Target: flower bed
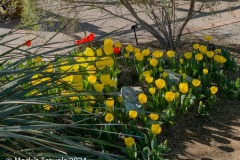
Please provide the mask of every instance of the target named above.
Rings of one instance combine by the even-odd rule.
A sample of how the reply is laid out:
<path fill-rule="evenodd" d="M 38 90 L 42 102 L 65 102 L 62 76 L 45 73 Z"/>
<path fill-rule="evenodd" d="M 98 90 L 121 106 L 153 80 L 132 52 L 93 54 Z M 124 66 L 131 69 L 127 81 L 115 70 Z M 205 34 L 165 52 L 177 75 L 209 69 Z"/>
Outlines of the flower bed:
<path fill-rule="evenodd" d="M 28 73 L 27 82 L 21 83 L 21 89 L 25 92 L 24 98 L 39 99 L 44 101 L 44 103 L 38 104 L 34 104 L 29 111 L 45 114 L 63 113 L 67 119 L 65 123 L 64 118 L 47 116 L 41 119 L 45 122 L 53 122 L 79 125 L 83 122 L 88 125 L 81 127 L 71 128 L 68 134 L 87 138 L 83 142 L 88 138 L 94 140 L 87 140 L 91 145 L 104 152 L 117 153 L 124 156 L 127 159 L 160 159 L 168 151 L 167 142 L 158 142 L 157 136 L 161 134 L 163 123 L 174 124 L 173 118 L 177 111 L 183 113 L 187 113 L 189 108 L 197 105 L 199 114 L 207 115 L 209 110 L 214 106 L 218 92 L 224 93 L 229 82 L 226 77 L 222 74 L 222 69 L 227 66 L 228 53 L 224 50 L 211 48 L 207 45 L 194 44 L 192 50 L 181 55 L 172 50 L 165 52 L 158 50 L 151 51 L 147 49 L 134 48 L 131 44 L 124 46 L 119 42 L 113 42 L 111 38 L 104 40 L 103 46 L 97 47 L 86 45 L 83 51 L 78 51 L 75 50 L 66 55 L 56 55 L 53 60 L 43 60 L 43 55 L 35 55 L 26 62 L 22 62 L 17 64 L 15 69 L 27 69 L 27 73 L 21 73 L 9 76 L 5 82 L 15 78 L 20 79 Z M 123 65 L 127 67 L 134 68 L 138 76 L 138 82 L 142 87 L 144 92 L 140 93 L 137 98 L 142 106 L 135 110 L 133 109 L 127 110 L 123 100 L 125 100 L 118 85 L 118 78 L 121 71 L 119 65 Z M 75 45 L 87 44 L 95 39 L 91 33 L 88 37 L 76 41 Z M 33 42 L 27 40 L 26 44 L 29 48 Z M 116 144 L 115 149 L 111 149 L 111 143 Z M 209 43 L 211 37 L 207 36 L 206 43 Z M 10 68 L 13 63 L 10 63 L 5 66 Z M 240 95 L 236 90 L 236 97 Z M 56 131 L 61 132 L 61 129 Z"/>

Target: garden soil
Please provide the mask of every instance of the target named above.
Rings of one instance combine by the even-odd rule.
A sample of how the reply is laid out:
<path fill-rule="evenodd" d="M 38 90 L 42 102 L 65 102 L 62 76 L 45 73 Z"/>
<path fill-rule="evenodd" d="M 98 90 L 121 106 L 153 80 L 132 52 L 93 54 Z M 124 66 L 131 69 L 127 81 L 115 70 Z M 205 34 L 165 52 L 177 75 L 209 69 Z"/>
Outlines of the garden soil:
<path fill-rule="evenodd" d="M 170 126 L 165 126 L 161 139 L 167 139 L 169 146 L 171 149 L 170 153 L 166 157 L 170 159 L 184 160 L 188 159 L 189 160 L 240 160 L 240 122 L 239 107 L 240 101 L 230 100 L 226 98 L 221 98 L 223 99 L 218 99 L 218 105 L 209 112 L 209 116 L 201 116 L 196 113 L 197 108 L 191 109 L 191 111 L 185 115 L 180 115 L 176 116 L 174 125 Z"/>

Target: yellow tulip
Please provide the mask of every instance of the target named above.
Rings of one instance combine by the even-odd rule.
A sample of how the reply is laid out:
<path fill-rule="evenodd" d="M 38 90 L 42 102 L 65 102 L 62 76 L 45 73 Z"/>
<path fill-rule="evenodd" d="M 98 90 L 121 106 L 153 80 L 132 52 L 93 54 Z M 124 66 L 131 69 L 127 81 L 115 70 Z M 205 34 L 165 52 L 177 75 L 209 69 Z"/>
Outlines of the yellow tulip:
<path fill-rule="evenodd" d="M 152 76 L 149 76 L 145 77 L 146 82 L 148 83 L 152 83 L 153 79 L 153 77 Z"/>
<path fill-rule="evenodd" d="M 72 86 L 73 88 L 79 91 L 83 90 L 83 83 L 81 82 L 76 82 L 78 83 L 73 83 Z"/>
<path fill-rule="evenodd" d="M 147 77 L 151 75 L 151 71 L 144 71 L 142 75 L 144 76 L 142 77 Z"/>
<path fill-rule="evenodd" d="M 75 96 L 71 97 L 68 98 L 72 101 L 80 100 L 79 99 L 79 97 Z M 69 93 L 72 94 L 76 94 L 74 93 Z"/>
<path fill-rule="evenodd" d="M 140 52 L 141 54 L 141 52 L 140 48 L 134 48 L 134 53 Z"/>
<path fill-rule="evenodd" d="M 110 108 L 114 107 L 114 99 L 113 98 L 109 98 L 105 100 L 105 103 L 106 107 Z"/>
<path fill-rule="evenodd" d="M 38 91 L 39 90 L 34 90 L 32 91 L 28 94 L 32 95 L 36 94 Z M 42 93 L 38 93 L 37 95 L 42 95 Z"/>
<path fill-rule="evenodd" d="M 203 69 L 203 74 L 206 74 L 204 75 L 208 74 L 208 69 Z"/>
<path fill-rule="evenodd" d="M 171 58 L 175 56 L 175 52 L 171 50 L 167 52 L 167 55 L 170 59 Z"/>
<path fill-rule="evenodd" d="M 42 83 L 40 77 L 42 77 L 42 75 L 40 74 L 36 74 L 32 76 L 31 79 L 36 79 L 31 81 L 32 85 L 36 85 Z"/>
<path fill-rule="evenodd" d="M 103 48 L 105 54 L 107 55 L 111 55 L 113 52 L 113 47 L 109 45 L 104 45 Z"/>
<path fill-rule="evenodd" d="M 53 72 L 54 70 L 53 65 L 51 64 L 48 66 L 47 66 L 45 71 L 48 72 Z"/>
<path fill-rule="evenodd" d="M 121 48 L 122 46 L 122 44 L 118 41 L 114 43 L 114 47 L 116 47 Z"/>
<path fill-rule="evenodd" d="M 126 138 L 128 137 L 124 138 L 124 142 L 127 147 L 132 147 L 132 146 L 135 142 L 134 138 L 130 137 Z"/>
<path fill-rule="evenodd" d="M 110 84 L 111 79 L 109 74 L 105 75 L 102 75 L 100 78 L 100 80 L 103 85 L 107 85 Z"/>
<path fill-rule="evenodd" d="M 94 56 L 94 50 L 92 48 L 88 47 L 87 47 L 83 53 L 85 56 Z"/>
<path fill-rule="evenodd" d="M 180 83 L 179 86 L 180 92 L 183 93 L 183 94 L 188 92 L 188 83 Z"/>
<path fill-rule="evenodd" d="M 129 116 L 130 118 L 135 119 L 137 117 L 138 113 L 137 111 L 131 110 L 129 112 Z"/>
<path fill-rule="evenodd" d="M 118 96 L 117 100 L 120 102 L 122 102 L 123 98 L 122 96 Z"/>
<path fill-rule="evenodd" d="M 130 53 L 125 53 L 124 56 L 124 58 L 129 58 L 130 57 Z"/>
<path fill-rule="evenodd" d="M 96 57 L 88 57 L 87 60 L 88 62 L 92 62 L 96 60 Z"/>
<path fill-rule="evenodd" d="M 180 64 L 183 64 L 185 62 L 183 61 L 185 60 L 181 59 L 179 60 Z"/>
<path fill-rule="evenodd" d="M 113 114 L 109 113 L 108 112 L 105 116 L 105 121 L 108 122 L 112 122 L 114 118 Z"/>
<path fill-rule="evenodd" d="M 50 105 L 44 105 L 43 108 L 48 111 L 52 108 L 51 107 Z"/>
<path fill-rule="evenodd" d="M 158 50 L 157 50 L 152 53 L 152 54 L 154 58 L 161 58 L 163 56 L 163 52 L 162 52 Z"/>
<path fill-rule="evenodd" d="M 113 46 L 113 42 L 111 38 L 108 38 L 104 40 L 104 45 L 109 45 Z"/>
<path fill-rule="evenodd" d="M 104 87 L 104 86 L 105 85 L 101 84 L 98 83 L 94 85 L 94 89 L 98 92 L 102 92 Z"/>
<path fill-rule="evenodd" d="M 112 67 L 114 65 L 114 61 L 113 58 L 108 56 L 109 57 L 104 57 L 100 59 L 102 62 L 104 64 L 109 67 Z"/>
<path fill-rule="evenodd" d="M 147 103 L 147 96 L 143 93 L 142 93 L 138 95 L 138 99 L 141 104 Z"/>
<path fill-rule="evenodd" d="M 164 72 L 162 73 L 163 77 L 163 78 L 167 78 L 168 76 L 168 72 Z"/>
<path fill-rule="evenodd" d="M 222 64 L 226 62 L 227 60 L 225 57 L 221 56 L 220 63 Z"/>
<path fill-rule="evenodd" d="M 87 96 L 83 96 L 83 100 L 87 100 L 90 104 L 95 104 L 95 97 L 91 95 L 85 95 Z"/>
<path fill-rule="evenodd" d="M 133 52 L 133 48 L 134 49 L 132 45 L 133 44 L 128 44 L 125 48 L 127 52 Z"/>
<path fill-rule="evenodd" d="M 134 55 L 137 61 L 143 61 L 144 56 L 143 55 L 141 52 L 136 52 Z"/>
<path fill-rule="evenodd" d="M 198 43 L 197 43 L 193 45 L 193 48 L 196 50 L 198 50 L 200 46 L 199 45 Z"/>
<path fill-rule="evenodd" d="M 190 52 L 185 52 L 184 55 L 185 59 L 190 59 L 192 57 L 192 53 Z"/>
<path fill-rule="evenodd" d="M 78 83 L 82 81 L 82 75 L 73 75 L 73 82 Z"/>
<path fill-rule="evenodd" d="M 38 57 L 33 58 L 33 62 L 35 63 L 40 62 L 42 62 L 42 57 L 40 56 L 36 56 Z"/>
<path fill-rule="evenodd" d="M 203 54 L 207 53 L 207 46 L 203 45 L 202 44 L 199 48 L 199 51 Z"/>
<path fill-rule="evenodd" d="M 150 119 L 154 121 L 158 120 L 159 119 L 159 115 L 157 114 L 151 113 L 150 115 Z"/>
<path fill-rule="evenodd" d="M 199 53 L 195 55 L 195 59 L 198 61 L 201 61 L 203 59 L 203 55 L 200 53 Z"/>
<path fill-rule="evenodd" d="M 107 64 L 103 62 L 105 61 L 99 60 L 97 61 L 96 62 L 96 67 L 100 70 L 101 70 L 105 69 L 106 65 Z"/>
<path fill-rule="evenodd" d="M 158 63 L 158 60 L 154 58 L 150 60 L 150 65 L 154 67 L 156 67 Z"/>
<path fill-rule="evenodd" d="M 93 107 L 89 106 L 85 106 L 84 109 L 86 111 L 90 113 L 94 112 L 93 111 Z"/>
<path fill-rule="evenodd" d="M 201 82 L 201 81 L 197 79 L 193 79 L 192 82 L 193 86 L 197 87 L 200 86 Z"/>
<path fill-rule="evenodd" d="M 217 93 L 218 89 L 218 87 L 214 86 L 213 85 L 210 89 L 210 90 L 213 95 Z"/>
<path fill-rule="evenodd" d="M 212 58 L 214 56 L 214 52 L 212 51 L 207 51 L 207 53 L 206 53 L 208 57 L 208 58 Z"/>
<path fill-rule="evenodd" d="M 106 39 L 104 40 L 104 44 L 103 48 L 106 55 L 111 55 L 113 52 L 113 42 L 111 38 Z"/>
<path fill-rule="evenodd" d="M 215 49 L 215 51 L 218 55 L 219 54 L 221 53 L 221 49 L 217 48 L 219 49 Z"/>
<path fill-rule="evenodd" d="M 110 80 L 109 85 L 112 87 L 116 87 L 117 83 L 118 82 L 114 80 Z"/>
<path fill-rule="evenodd" d="M 88 66 L 88 63 L 83 63 L 85 62 L 89 62 L 83 57 L 75 57 L 75 60 L 80 63 L 79 65 L 85 68 Z"/>
<path fill-rule="evenodd" d="M 207 41 L 210 41 L 212 38 L 212 36 L 208 35 L 207 35 L 203 38 Z"/>
<path fill-rule="evenodd" d="M 149 91 L 152 95 L 156 93 L 156 88 L 152 88 L 154 87 L 150 88 L 149 87 Z"/>
<path fill-rule="evenodd" d="M 87 73 L 91 74 L 95 74 L 96 72 L 96 67 L 93 65 L 91 65 L 86 68 Z"/>
<path fill-rule="evenodd" d="M 97 48 L 97 56 L 102 56 L 103 55 L 102 50 L 100 47 L 98 50 Z"/>
<path fill-rule="evenodd" d="M 165 98 L 168 102 L 172 102 L 173 101 L 175 97 L 175 93 L 173 92 L 166 92 L 165 94 Z"/>
<path fill-rule="evenodd" d="M 158 86 L 156 87 L 160 89 L 164 88 L 166 83 L 165 84 L 165 80 L 161 79 L 157 79 L 155 82 L 155 85 Z"/>
<path fill-rule="evenodd" d="M 68 75 L 70 76 L 67 76 L 63 78 L 62 77 L 62 81 L 66 82 L 67 83 L 72 83 L 73 81 L 73 75 Z"/>
<path fill-rule="evenodd" d="M 81 82 L 73 83 L 72 86 L 73 88 L 79 91 L 83 90 L 83 85 L 82 80 Z"/>
<path fill-rule="evenodd" d="M 89 83 L 94 84 L 96 82 L 97 78 L 97 76 L 93 75 L 91 75 L 87 77 Z"/>
<path fill-rule="evenodd" d="M 144 56 L 148 56 L 150 54 L 150 50 L 148 49 L 144 49 L 142 52 L 142 53 Z"/>
<path fill-rule="evenodd" d="M 221 63 L 222 64 L 226 62 L 227 61 L 225 57 L 219 55 L 215 55 L 214 57 L 214 61 L 218 62 L 216 63 Z"/>
<path fill-rule="evenodd" d="M 68 62 L 62 62 L 60 67 L 58 67 L 62 70 L 67 71 L 74 69 L 72 70 L 78 70 L 79 66 L 80 65 L 67 65 Z"/>
<path fill-rule="evenodd" d="M 80 114 L 81 112 L 81 108 L 77 107 L 75 107 L 74 106 L 73 111 L 75 114 Z"/>
<path fill-rule="evenodd" d="M 159 134 L 161 133 L 162 129 L 159 124 L 152 124 L 151 130 L 154 135 Z"/>
<path fill-rule="evenodd" d="M 83 87 L 82 76 L 80 75 L 73 75 L 73 79 L 72 86 L 73 88 L 79 91 L 83 89 Z"/>
<path fill-rule="evenodd" d="M 163 72 L 165 70 L 161 67 L 159 67 L 159 72 Z"/>

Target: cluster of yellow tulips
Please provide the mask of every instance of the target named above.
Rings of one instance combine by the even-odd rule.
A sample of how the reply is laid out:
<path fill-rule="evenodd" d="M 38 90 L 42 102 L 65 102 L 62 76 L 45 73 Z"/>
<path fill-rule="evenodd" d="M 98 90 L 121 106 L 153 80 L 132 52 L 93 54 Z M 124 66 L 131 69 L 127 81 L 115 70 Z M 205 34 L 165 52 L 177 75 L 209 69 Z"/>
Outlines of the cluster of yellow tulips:
<path fill-rule="evenodd" d="M 36 95 L 53 94 L 61 96 L 54 99 L 53 102 L 68 102 L 69 105 L 60 109 L 66 109 L 74 115 L 81 115 L 83 112 L 85 116 L 99 115 L 100 119 L 91 120 L 91 123 L 112 123 L 123 124 L 123 127 L 106 126 L 99 129 L 115 132 L 134 135 L 140 131 L 150 137 L 157 144 L 156 135 L 160 134 L 162 130 L 161 126 L 162 122 L 167 121 L 172 123 L 172 118 L 175 114 L 175 110 L 180 107 L 181 111 L 186 112 L 189 107 L 199 102 L 200 113 L 204 113 L 203 104 L 208 101 L 214 102 L 218 89 L 218 85 L 214 75 L 220 72 L 219 66 L 224 64 L 227 60 L 221 53 L 221 49 L 209 50 L 206 45 L 194 44 L 192 50 L 181 55 L 172 50 L 166 52 L 159 50 L 155 50 L 135 48 L 130 43 L 124 47 L 120 42 L 114 43 L 111 38 L 104 40 L 103 46 L 97 48 L 93 47 L 86 47 L 82 52 L 76 51 L 68 57 L 64 57 L 53 63 L 44 62 L 40 56 L 33 58 L 32 62 L 36 67 L 45 66 L 44 72 L 40 74 L 36 74 L 31 77 L 30 86 L 47 86 L 54 84 L 59 87 L 53 88 L 45 92 L 38 90 L 31 91 L 28 95 Z M 118 56 L 122 56 L 125 64 L 134 66 L 139 76 L 139 82 L 146 86 L 145 92 L 138 95 L 138 99 L 141 105 L 147 105 L 147 110 L 130 110 L 126 113 L 124 103 L 124 99 L 118 94 L 108 94 L 114 92 L 118 92 L 121 90 L 117 86 L 118 80 L 117 78 L 120 71 L 117 64 L 121 63 Z M 135 136 L 125 136 L 123 140 L 125 144 L 130 150 L 137 149 Z M 57 108 L 48 104 L 41 106 L 44 112 L 49 112 L 59 110 Z M 61 73 L 61 77 L 53 80 L 49 74 Z M 178 77 L 178 82 L 173 82 L 171 78 L 173 71 Z M 145 131 L 138 126 L 137 123 L 142 123 L 141 125 L 149 129 Z M 211 40 L 211 36 L 206 36 L 207 43 Z M 134 155 L 132 152 L 128 152 L 130 157 Z"/>

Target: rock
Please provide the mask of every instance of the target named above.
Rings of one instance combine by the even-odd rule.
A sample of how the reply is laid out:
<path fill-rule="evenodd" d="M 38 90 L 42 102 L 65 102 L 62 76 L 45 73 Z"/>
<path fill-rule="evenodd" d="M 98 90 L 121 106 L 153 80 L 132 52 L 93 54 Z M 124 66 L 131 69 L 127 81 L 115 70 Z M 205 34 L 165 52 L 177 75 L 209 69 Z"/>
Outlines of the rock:
<path fill-rule="evenodd" d="M 179 84 L 181 76 L 181 75 L 176 73 L 169 70 L 165 70 L 167 73 L 168 71 L 169 78 L 172 84 Z M 191 83 L 192 82 L 192 78 L 188 76 L 187 75 L 186 80 L 187 82 Z"/>
<path fill-rule="evenodd" d="M 138 81 L 138 77 L 137 73 L 130 69 L 122 69 L 121 72 L 118 77 L 118 87 L 121 88 L 123 86 L 134 86 Z"/>
<path fill-rule="evenodd" d="M 123 98 L 123 102 L 126 108 L 127 113 L 130 110 L 134 110 L 138 111 L 143 106 L 139 103 L 138 99 L 138 95 L 143 92 L 141 88 L 142 87 L 135 87 L 127 86 L 123 86 L 121 89 L 122 96 Z"/>

